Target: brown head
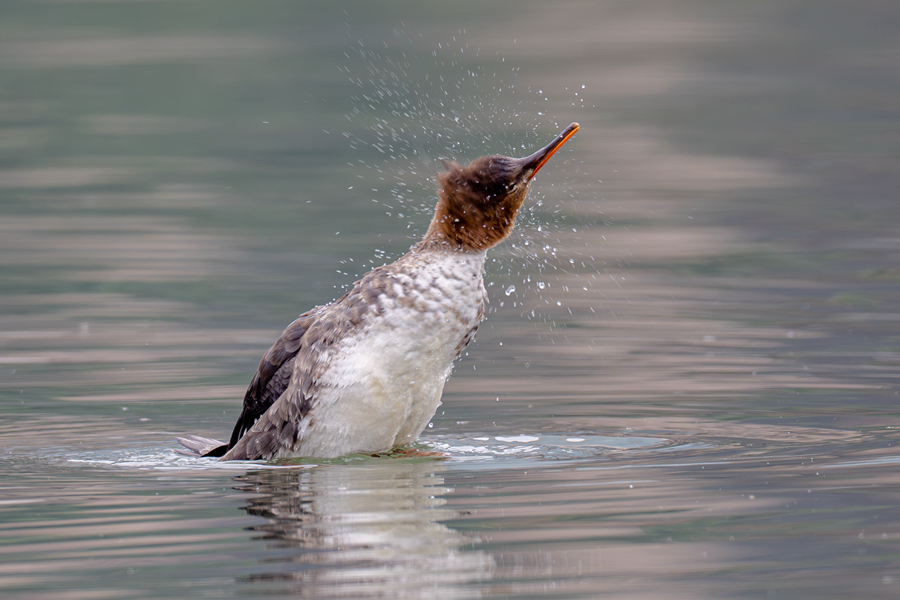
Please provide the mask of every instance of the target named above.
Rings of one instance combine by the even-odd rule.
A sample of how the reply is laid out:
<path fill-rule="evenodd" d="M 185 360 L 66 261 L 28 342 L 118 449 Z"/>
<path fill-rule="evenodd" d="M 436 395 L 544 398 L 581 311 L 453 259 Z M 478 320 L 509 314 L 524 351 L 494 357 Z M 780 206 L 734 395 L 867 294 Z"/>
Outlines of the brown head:
<path fill-rule="evenodd" d="M 503 156 L 488 156 L 477 159 L 467 166 L 460 166 L 454 163 L 445 163 L 447 171 L 438 176 L 438 203 L 433 220 L 424 238 L 424 242 L 446 244 L 458 249 L 480 251 L 493 247 L 507 237 L 513 229 L 516 216 L 524 201 L 532 179 L 554 153 L 578 131 L 579 125 L 573 122 L 547 146 L 524 158 L 514 158 Z"/>

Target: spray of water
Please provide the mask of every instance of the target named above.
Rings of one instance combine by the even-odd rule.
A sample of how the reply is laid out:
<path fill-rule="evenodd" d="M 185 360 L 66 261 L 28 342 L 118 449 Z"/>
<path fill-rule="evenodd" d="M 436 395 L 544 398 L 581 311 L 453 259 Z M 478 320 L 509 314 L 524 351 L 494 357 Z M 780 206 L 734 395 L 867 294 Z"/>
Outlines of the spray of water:
<path fill-rule="evenodd" d="M 524 155 L 543 145 L 561 124 L 549 114 L 549 91 L 516 84 L 519 69 L 497 55 L 489 56 L 468 45 L 464 29 L 450 39 L 426 44 L 398 31 L 390 42 L 375 50 L 358 41 L 346 54 L 346 64 L 339 68 L 359 90 L 352 96 L 353 106 L 346 117 L 358 134 L 344 133 L 352 150 L 364 156 L 351 165 L 372 171 L 377 180 L 386 182 L 388 193 L 380 186 L 370 199 L 384 208 L 386 215 L 405 221 L 412 242 L 422 235 L 434 208 L 434 176 L 443 168 L 440 161 L 446 159 L 464 163 L 484 154 Z M 560 201 L 573 195 L 567 184 L 556 183 L 547 188 L 536 184 L 519 218 L 518 226 L 511 239 L 492 253 L 489 286 L 499 283 L 506 296 L 491 311 L 508 305 L 523 307 L 525 295 L 534 294 L 549 307 L 563 304 L 553 298 L 555 272 L 566 273 L 573 268 L 572 258 L 560 258 L 560 231 L 571 227 L 562 213 Z M 379 249 L 372 264 L 382 264 L 396 258 Z M 528 319 L 546 318 L 532 308 L 521 314 Z M 564 156 L 553 160 L 563 164 Z"/>

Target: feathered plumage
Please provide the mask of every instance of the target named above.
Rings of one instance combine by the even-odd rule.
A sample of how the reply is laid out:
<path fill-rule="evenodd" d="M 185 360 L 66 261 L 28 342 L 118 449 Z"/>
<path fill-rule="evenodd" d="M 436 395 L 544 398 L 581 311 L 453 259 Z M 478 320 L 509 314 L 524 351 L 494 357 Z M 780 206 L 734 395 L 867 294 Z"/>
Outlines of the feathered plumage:
<path fill-rule="evenodd" d="M 573 123 L 550 144 L 527 158 L 487 156 L 464 166 L 446 162 L 447 171 L 438 177 L 438 202 L 433 219 L 422 241 L 396 262 L 371 270 L 340 299 L 308 311 L 290 324 L 261 360 L 244 397 L 244 405 L 228 444 L 197 436 L 179 439 L 183 454 L 220 457 L 224 460 L 271 458 L 291 456 L 334 457 L 357 452 L 377 453 L 414 442 L 434 414 L 454 361 L 472 339 L 484 313 L 483 269 L 486 251 L 509 236 L 534 174 L 579 128 Z"/>

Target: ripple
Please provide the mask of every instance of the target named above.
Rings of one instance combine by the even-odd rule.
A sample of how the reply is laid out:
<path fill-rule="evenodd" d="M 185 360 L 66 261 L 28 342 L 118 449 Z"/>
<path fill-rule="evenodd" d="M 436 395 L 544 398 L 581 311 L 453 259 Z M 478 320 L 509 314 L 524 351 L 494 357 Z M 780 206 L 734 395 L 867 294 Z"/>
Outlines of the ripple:
<path fill-rule="evenodd" d="M 592 458 L 624 451 L 641 451 L 675 446 L 673 441 L 663 438 L 631 436 L 616 437 L 578 433 L 574 434 L 561 433 L 559 434 L 522 434 L 506 436 L 478 436 L 453 438 L 443 437 L 438 440 L 425 442 L 432 448 L 447 455 L 448 460 L 461 462 L 474 461 L 492 461 L 496 459 L 523 458 L 546 460 L 556 460 L 583 458 Z"/>
<path fill-rule="evenodd" d="M 323 464 L 343 464 L 374 460 L 403 460 L 442 459 L 457 463 L 516 459 L 543 460 L 552 461 L 595 458 L 624 452 L 679 448 L 685 446 L 665 438 L 634 436 L 605 436 L 580 433 L 540 434 L 444 437 L 424 440 L 418 445 L 423 453 L 369 456 L 357 454 L 335 459 L 300 458 L 277 461 L 221 461 L 215 458 L 191 457 L 179 455 L 170 448 L 153 447 L 144 449 L 116 450 L 106 449 L 73 455 L 69 450 L 47 458 L 73 466 L 83 466 L 140 469 L 175 470 L 242 470 L 253 469 L 308 468 Z"/>
<path fill-rule="evenodd" d="M 224 462 L 214 458 L 181 456 L 170 449 L 161 449 L 155 448 L 141 451 L 113 451 L 107 450 L 83 454 L 77 457 L 67 456 L 62 457 L 66 464 L 77 465 L 141 469 L 176 470 L 241 470 L 267 468 L 276 468 L 280 465 L 267 464 L 261 461 L 230 461 Z"/>

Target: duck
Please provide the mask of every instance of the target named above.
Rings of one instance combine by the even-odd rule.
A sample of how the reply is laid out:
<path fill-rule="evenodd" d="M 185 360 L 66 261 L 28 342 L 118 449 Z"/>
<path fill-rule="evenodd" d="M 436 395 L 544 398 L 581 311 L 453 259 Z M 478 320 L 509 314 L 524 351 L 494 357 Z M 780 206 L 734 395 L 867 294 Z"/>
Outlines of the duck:
<path fill-rule="evenodd" d="M 418 439 L 441 403 L 443 389 L 457 359 L 474 338 L 488 301 L 484 283 L 486 252 L 510 236 L 534 178 L 556 152 L 579 131 L 579 123 L 571 123 L 547 145 L 522 159 L 499 155 L 483 156 L 464 166 L 443 160 L 445 171 L 437 176 L 437 202 L 432 220 L 422 239 L 400 258 L 365 274 L 341 298 L 303 313 L 286 328 L 261 359 L 245 393 L 242 408 L 228 443 L 196 435 L 177 438 L 180 454 L 224 460 L 269 460 L 285 458 L 335 458 L 353 454 L 378 454 L 408 447 Z"/>

